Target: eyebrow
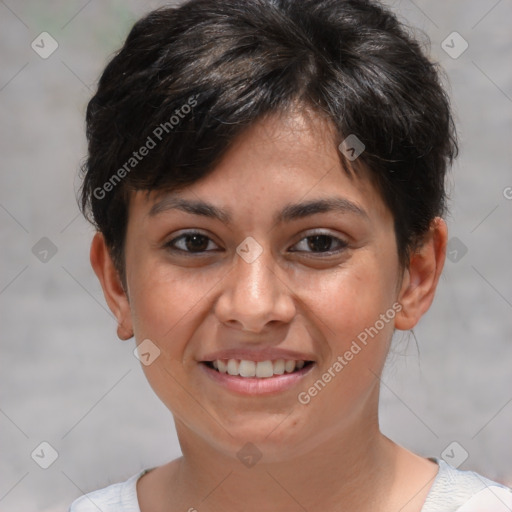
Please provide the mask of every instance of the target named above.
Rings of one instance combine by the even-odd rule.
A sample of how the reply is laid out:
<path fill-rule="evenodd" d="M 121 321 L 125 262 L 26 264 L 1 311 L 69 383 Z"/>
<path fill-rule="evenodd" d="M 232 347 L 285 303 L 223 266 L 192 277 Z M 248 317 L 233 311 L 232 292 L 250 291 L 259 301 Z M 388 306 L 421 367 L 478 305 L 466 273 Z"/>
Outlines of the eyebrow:
<path fill-rule="evenodd" d="M 345 214 L 350 213 L 369 219 L 368 215 L 364 209 L 347 199 L 340 197 L 329 197 L 304 202 L 287 204 L 283 209 L 274 216 L 273 225 L 285 222 L 288 222 L 321 213 L 332 212 L 336 212 Z M 192 214 L 206 217 L 218 220 L 225 224 L 230 224 L 232 221 L 232 216 L 228 211 L 221 209 L 214 205 L 200 200 L 190 200 L 170 195 L 164 198 L 152 206 L 148 214 L 149 217 L 153 217 L 165 211 L 176 209 Z"/>

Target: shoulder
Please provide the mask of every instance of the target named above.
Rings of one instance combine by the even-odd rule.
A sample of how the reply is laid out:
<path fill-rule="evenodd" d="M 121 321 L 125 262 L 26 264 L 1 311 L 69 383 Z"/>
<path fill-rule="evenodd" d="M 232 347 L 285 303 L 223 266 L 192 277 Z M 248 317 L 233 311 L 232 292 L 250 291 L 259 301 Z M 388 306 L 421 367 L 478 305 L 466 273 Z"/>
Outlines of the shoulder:
<path fill-rule="evenodd" d="M 464 471 L 453 468 L 441 459 L 432 459 L 439 464 L 439 472 L 431 488 L 421 512 L 509 512 L 512 508 L 512 490 L 501 484 L 488 479 L 472 471 Z"/>
<path fill-rule="evenodd" d="M 147 469 L 134 475 L 124 482 L 113 484 L 105 488 L 88 493 L 75 500 L 71 505 L 68 512 L 96 512 L 100 510 L 103 512 L 140 512 L 137 497 L 136 485 L 139 478 L 149 470 Z"/>

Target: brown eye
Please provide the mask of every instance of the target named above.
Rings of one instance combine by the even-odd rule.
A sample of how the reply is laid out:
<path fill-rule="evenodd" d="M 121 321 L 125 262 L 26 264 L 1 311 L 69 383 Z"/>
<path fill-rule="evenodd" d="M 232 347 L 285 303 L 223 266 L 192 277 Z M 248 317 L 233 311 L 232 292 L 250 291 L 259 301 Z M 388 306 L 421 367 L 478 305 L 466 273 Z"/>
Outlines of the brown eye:
<path fill-rule="evenodd" d="M 198 232 L 191 232 L 180 235 L 166 244 L 170 249 L 187 253 L 193 253 L 212 252 L 207 248 L 210 247 L 210 242 L 215 245 L 213 241 L 208 237 Z"/>
<path fill-rule="evenodd" d="M 292 252 L 329 253 L 340 252 L 348 246 L 346 242 L 329 234 L 317 233 L 308 236 L 302 239 L 295 247 L 302 247 L 298 250 L 293 250 Z"/>
<path fill-rule="evenodd" d="M 308 247 L 315 252 L 323 252 L 328 251 L 331 249 L 333 238 L 325 235 L 316 235 L 307 238 L 308 240 Z"/>

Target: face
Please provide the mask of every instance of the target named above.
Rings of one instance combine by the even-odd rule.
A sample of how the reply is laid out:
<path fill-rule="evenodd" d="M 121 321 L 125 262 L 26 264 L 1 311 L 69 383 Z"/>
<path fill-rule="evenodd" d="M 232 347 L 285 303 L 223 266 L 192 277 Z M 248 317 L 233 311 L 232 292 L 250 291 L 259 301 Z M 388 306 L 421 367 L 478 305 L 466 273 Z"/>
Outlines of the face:
<path fill-rule="evenodd" d="M 401 278 L 392 215 L 362 170 L 350 178 L 342 168 L 330 127 L 320 120 L 297 114 L 286 118 L 271 118 L 254 125 L 238 139 L 211 174 L 186 189 L 174 193 L 135 192 L 130 201 L 125 253 L 128 297 L 122 321 L 132 329 L 138 344 L 146 340 L 147 361 L 157 358 L 143 369 L 153 389 L 173 414 L 180 437 L 194 436 L 232 457 L 246 442 L 252 442 L 271 460 L 308 452 L 338 433 L 376 423 L 379 380 L 396 320 Z M 288 363 L 288 372 L 278 360 L 304 361 L 308 363 Z M 229 375 L 238 371 L 249 376 L 257 370 L 259 377 Z M 241 367 L 228 359 L 244 360 Z"/>

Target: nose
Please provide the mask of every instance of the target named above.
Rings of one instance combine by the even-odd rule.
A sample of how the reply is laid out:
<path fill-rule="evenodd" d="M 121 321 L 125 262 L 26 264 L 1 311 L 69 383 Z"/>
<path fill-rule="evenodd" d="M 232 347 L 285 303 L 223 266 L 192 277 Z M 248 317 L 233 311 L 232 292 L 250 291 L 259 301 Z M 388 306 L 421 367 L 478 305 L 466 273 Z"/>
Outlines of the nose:
<path fill-rule="evenodd" d="M 215 305 L 215 313 L 219 321 L 224 325 L 255 333 L 262 333 L 272 322 L 276 325 L 289 323 L 294 317 L 296 312 L 292 291 L 282 276 L 278 278 L 278 271 L 269 250 L 265 250 L 256 260 L 249 263 L 239 256 L 235 256 L 233 263 L 234 267 L 228 274 L 223 282 L 222 291 Z"/>

